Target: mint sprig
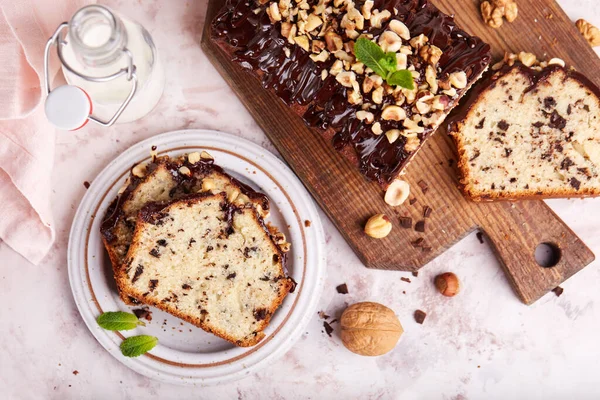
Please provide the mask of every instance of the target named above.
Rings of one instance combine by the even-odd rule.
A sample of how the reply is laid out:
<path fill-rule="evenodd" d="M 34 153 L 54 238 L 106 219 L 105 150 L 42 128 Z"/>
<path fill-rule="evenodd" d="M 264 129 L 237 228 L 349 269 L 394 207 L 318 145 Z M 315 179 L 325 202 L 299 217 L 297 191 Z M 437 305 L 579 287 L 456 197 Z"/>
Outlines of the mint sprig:
<path fill-rule="evenodd" d="M 354 46 L 354 52 L 357 59 L 380 76 L 391 86 L 399 86 L 406 89 L 414 90 L 414 80 L 411 72 L 407 70 L 397 70 L 397 62 L 395 53 L 391 52 L 386 53 L 380 46 L 365 37 L 357 39 Z"/>
<path fill-rule="evenodd" d="M 157 337 L 146 335 L 140 335 L 127 338 L 121 343 L 120 348 L 123 355 L 127 357 L 137 357 L 153 349 L 157 345 L 158 341 Z"/>
<path fill-rule="evenodd" d="M 145 326 L 144 322 L 139 320 L 136 315 L 129 313 L 119 311 L 117 312 L 106 312 L 101 315 L 97 318 L 97 324 L 104 329 L 114 331 L 130 330 L 135 328 L 138 326 Z"/>

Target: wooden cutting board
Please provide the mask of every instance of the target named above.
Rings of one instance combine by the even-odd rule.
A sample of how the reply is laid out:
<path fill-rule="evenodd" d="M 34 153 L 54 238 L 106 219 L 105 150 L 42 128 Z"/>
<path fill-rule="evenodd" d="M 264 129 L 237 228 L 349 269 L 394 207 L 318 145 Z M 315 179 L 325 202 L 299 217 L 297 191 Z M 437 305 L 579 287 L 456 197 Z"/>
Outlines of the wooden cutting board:
<path fill-rule="evenodd" d="M 313 131 L 277 97 L 263 89 L 259 81 L 233 63 L 210 39 L 210 22 L 223 4 L 223 0 L 210 0 L 202 40 L 202 48 L 283 156 L 367 267 L 391 270 L 416 271 L 474 230 L 480 230 L 486 235 L 520 299 L 527 304 L 531 304 L 594 260 L 594 254 L 543 201 L 476 203 L 465 200 L 457 188 L 457 178 L 453 165 L 456 158 L 453 145 L 443 128 L 429 139 L 408 168 L 405 178 L 411 185 L 411 197 L 417 202 L 392 208 L 383 201 L 383 193 L 377 184 L 366 181 L 355 166 L 346 161 L 317 131 Z M 495 58 L 501 58 L 505 51 L 515 52 L 526 51 L 533 52 L 541 59 L 559 57 L 585 74 L 594 82 L 600 83 L 600 61 L 559 6 L 552 0 L 535 0 L 519 1 L 519 18 L 495 31 L 482 23 L 478 8 L 479 0 L 433 0 L 434 4 L 448 14 L 454 14 L 459 25 L 472 34 L 479 36 L 491 45 Z M 384 213 L 390 216 L 411 216 L 415 222 L 423 219 L 423 209 L 426 205 L 434 210 L 426 221 L 426 231 L 422 233 L 400 227 L 399 218 L 392 218 L 394 228 L 387 238 L 379 240 L 368 238 L 362 230 L 366 221 L 373 214 Z M 549 244 L 556 257 L 556 266 L 545 268 L 537 264 L 534 254 L 539 244 Z M 424 194 L 418 184 L 421 180 L 428 184 L 428 190 Z M 423 238 L 423 244 L 418 248 L 410 243 Z M 422 246 L 431 247 L 430 251 L 423 251 Z"/>

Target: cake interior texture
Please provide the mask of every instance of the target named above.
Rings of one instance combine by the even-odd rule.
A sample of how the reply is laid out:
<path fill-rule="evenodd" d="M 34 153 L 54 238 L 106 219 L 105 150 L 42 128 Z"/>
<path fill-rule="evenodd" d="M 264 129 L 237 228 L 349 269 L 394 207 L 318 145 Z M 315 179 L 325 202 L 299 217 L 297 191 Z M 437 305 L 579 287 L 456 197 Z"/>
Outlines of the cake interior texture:
<path fill-rule="evenodd" d="M 450 125 L 449 131 L 457 143 L 462 187 L 466 195 L 475 200 L 511 199 L 547 197 L 576 197 L 600 195 L 600 102 L 598 88 L 580 74 L 559 66 L 550 66 L 540 71 L 535 71 L 519 63 L 510 67 L 506 66 L 481 84 Z"/>
<path fill-rule="evenodd" d="M 127 255 L 125 275 L 120 276 L 120 286 L 124 293 L 140 301 L 157 307 L 240 346 L 250 346 L 259 342 L 265 335 L 263 331 L 288 292 L 293 289 L 293 281 L 285 275 L 284 264 L 285 256 L 252 206 L 236 205 L 227 201 L 226 193 L 214 194 L 201 194 L 173 202 L 165 207 L 154 204 L 146 206 L 139 214 L 133 242 Z"/>

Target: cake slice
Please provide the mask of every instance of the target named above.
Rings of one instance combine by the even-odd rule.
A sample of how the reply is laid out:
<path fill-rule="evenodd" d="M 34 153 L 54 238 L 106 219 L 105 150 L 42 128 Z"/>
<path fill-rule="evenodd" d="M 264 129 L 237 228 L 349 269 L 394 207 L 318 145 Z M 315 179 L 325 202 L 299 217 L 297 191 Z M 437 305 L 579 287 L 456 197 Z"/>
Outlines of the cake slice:
<path fill-rule="evenodd" d="M 269 210 L 269 202 L 265 195 L 257 192 L 228 175 L 221 168 L 214 164 L 212 157 L 204 151 L 202 155 L 198 153 L 193 153 L 176 158 L 166 156 L 154 158 L 151 162 L 134 166 L 126 183 L 118 197 L 110 205 L 101 226 L 101 235 L 112 265 L 116 281 L 119 282 L 119 275 L 123 273 L 122 266 L 133 236 L 138 212 L 146 205 L 152 202 L 166 202 L 178 199 L 188 195 L 200 192 L 218 193 L 225 192 L 230 200 L 242 204 L 250 203 L 254 205 L 262 217 L 267 217 Z M 122 300 L 127 304 L 133 304 L 132 300 L 121 294 Z"/>
<path fill-rule="evenodd" d="M 126 258 L 125 274 L 119 276 L 119 286 L 126 295 L 170 313 L 239 346 L 253 346 L 265 336 L 263 331 L 288 292 L 293 289 L 294 282 L 285 275 L 285 254 L 280 246 L 285 240 L 284 236 L 273 237 L 252 205 L 240 205 L 227 201 L 226 193 L 195 195 L 185 199 L 172 202 L 165 206 L 155 204 L 146 206 L 139 214 L 134 237 Z"/>
<path fill-rule="evenodd" d="M 263 87 L 277 95 L 312 128 L 318 131 L 352 162 L 357 165 L 363 175 L 386 188 L 400 175 L 428 137 L 436 130 L 464 94 L 487 68 L 491 60 L 489 45 L 459 28 L 452 17 L 441 12 L 429 0 L 331 0 L 309 1 L 227 0 L 223 8 L 213 21 L 211 27 L 212 38 L 228 56 L 262 82 Z M 415 84 L 414 90 L 390 85 L 356 58 L 354 44 L 361 37 L 377 43 L 384 52 L 395 54 L 397 70 L 408 70 L 412 72 Z"/>
<path fill-rule="evenodd" d="M 454 138 L 458 148 L 460 183 L 466 196 L 476 201 L 485 200 L 511 200 L 525 198 L 575 197 L 600 195 L 600 101 L 598 88 L 582 75 L 564 67 L 562 60 L 553 59 L 550 64 L 538 62 L 532 54 L 521 53 L 519 57 L 512 55 L 507 56 L 507 62 L 496 66 L 500 69 L 481 83 L 449 125 L 449 132 Z"/>

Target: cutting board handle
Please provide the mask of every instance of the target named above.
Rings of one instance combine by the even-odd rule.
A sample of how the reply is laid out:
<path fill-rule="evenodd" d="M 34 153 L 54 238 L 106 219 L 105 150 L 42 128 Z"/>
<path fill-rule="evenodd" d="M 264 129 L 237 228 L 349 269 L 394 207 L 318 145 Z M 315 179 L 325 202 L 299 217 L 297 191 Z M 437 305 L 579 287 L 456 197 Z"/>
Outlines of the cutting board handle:
<path fill-rule="evenodd" d="M 516 203 L 504 202 L 499 202 L 494 205 L 505 210 L 497 210 L 507 217 L 503 222 L 489 214 L 490 218 L 481 218 L 481 228 L 490 239 L 493 247 L 511 282 L 515 291 L 524 303 L 531 304 L 560 284 L 594 260 L 594 254 L 556 214 L 544 203 L 538 201 L 521 201 Z M 535 258 L 536 248 L 541 245 L 549 249 L 551 253 L 546 267 L 539 265 Z"/>

